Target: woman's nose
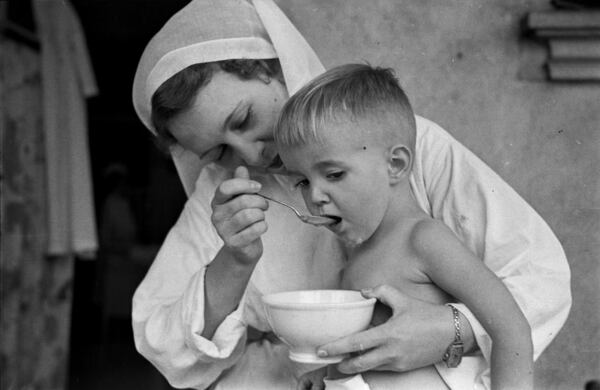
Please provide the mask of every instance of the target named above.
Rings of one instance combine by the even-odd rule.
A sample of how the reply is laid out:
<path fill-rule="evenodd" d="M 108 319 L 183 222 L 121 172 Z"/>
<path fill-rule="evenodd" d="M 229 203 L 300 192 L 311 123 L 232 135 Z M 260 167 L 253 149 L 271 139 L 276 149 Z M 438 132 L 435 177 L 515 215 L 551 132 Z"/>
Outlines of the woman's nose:
<path fill-rule="evenodd" d="M 265 160 L 264 153 L 265 146 L 264 142 L 260 141 L 246 141 L 242 142 L 237 142 L 231 146 L 237 155 L 243 160 L 245 164 L 252 166 L 261 166 L 265 164 Z"/>

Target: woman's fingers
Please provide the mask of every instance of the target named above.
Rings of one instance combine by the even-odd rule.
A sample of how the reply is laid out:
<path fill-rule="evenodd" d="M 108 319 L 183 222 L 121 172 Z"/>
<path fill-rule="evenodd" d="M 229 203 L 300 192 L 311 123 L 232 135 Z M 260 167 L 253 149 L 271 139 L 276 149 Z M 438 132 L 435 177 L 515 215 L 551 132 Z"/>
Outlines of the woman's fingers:
<path fill-rule="evenodd" d="M 260 190 L 261 184 L 255 181 L 250 180 L 246 167 L 238 167 L 234 173 L 234 177 L 221 183 L 216 190 L 211 204 L 213 211 L 212 220 L 219 233 L 234 234 L 241 231 L 248 226 L 264 218 L 264 215 L 260 213 L 250 213 L 247 211 L 252 209 L 265 210 L 268 208 L 268 202 L 261 197 L 252 195 Z M 221 231 L 222 225 L 228 222 L 230 228 L 226 231 Z"/>
<path fill-rule="evenodd" d="M 248 179 L 250 178 L 248 169 L 244 166 L 238 166 L 235 170 L 233 176 L 235 178 L 241 178 Z"/>
<path fill-rule="evenodd" d="M 365 353 L 353 355 L 350 359 L 346 359 L 338 364 L 337 369 L 344 374 L 354 374 L 364 372 L 371 370 L 376 370 L 383 365 L 386 364 L 390 354 L 386 354 L 386 350 L 380 346 Z"/>
<path fill-rule="evenodd" d="M 388 337 L 385 324 L 383 324 L 359 333 L 338 339 L 319 348 L 319 352 L 326 356 L 331 356 L 349 353 L 362 352 L 385 343 Z M 404 301 L 406 300 L 406 296 L 396 289 L 387 285 L 381 285 L 371 289 L 366 289 L 360 292 L 366 298 L 375 298 L 393 309 L 394 313 L 402 311 Z"/>
<path fill-rule="evenodd" d="M 444 351 L 453 338 L 453 328 L 451 318 L 445 305 L 434 304 L 413 298 L 390 286 L 381 285 L 370 290 L 361 291 L 366 298 L 376 298 L 386 305 L 392 308 L 393 314 L 382 324 L 356 334 L 342 338 L 320 347 L 321 356 L 332 356 L 347 353 L 355 354 L 359 352 L 361 356 L 354 356 L 341 362 L 337 367 L 341 372 L 349 374 L 371 370 L 387 370 L 401 372 L 430 365 L 440 361 Z"/>
<path fill-rule="evenodd" d="M 268 203 L 264 198 L 253 195 L 244 194 L 231 199 L 227 202 L 223 204 L 218 204 L 213 206 L 213 214 L 212 218 L 215 225 L 221 223 L 229 222 L 231 226 L 231 233 L 236 233 L 240 231 L 248 225 L 256 222 L 261 219 L 264 219 L 264 211 L 268 209 Z"/>
<path fill-rule="evenodd" d="M 362 353 L 379 345 L 385 340 L 386 337 L 381 325 L 380 327 L 371 328 L 365 331 L 341 338 L 322 346 L 318 350 L 318 355 L 322 357 L 339 355 L 351 353 Z"/>
<path fill-rule="evenodd" d="M 224 204 L 233 198 L 242 194 L 246 194 L 259 192 L 261 188 L 260 183 L 249 179 L 233 178 L 223 182 L 216 190 L 213 200 L 213 205 Z"/>
<path fill-rule="evenodd" d="M 267 229 L 267 225 L 264 212 L 268 207 L 268 203 L 261 197 L 250 195 L 242 195 L 223 205 L 216 206 L 213 210 L 212 221 L 219 235 L 227 246 L 234 249 L 239 250 L 252 243 L 259 238 Z"/>
<path fill-rule="evenodd" d="M 366 298 L 375 298 L 387 306 L 391 308 L 394 314 L 403 312 L 410 298 L 397 289 L 392 287 L 388 285 L 380 285 L 372 289 L 366 289 L 361 291 L 362 295 Z"/>
<path fill-rule="evenodd" d="M 226 204 L 215 207 L 213 211 L 212 221 L 222 239 L 227 246 L 240 249 L 258 239 L 267 229 L 264 210 L 268 208 L 267 202 L 263 199 L 257 196 L 247 195 L 243 195 L 234 199 Z"/>
<path fill-rule="evenodd" d="M 253 243 L 261 237 L 267 230 L 268 226 L 264 218 L 256 222 L 245 226 L 244 229 L 234 234 L 227 236 L 226 242 L 225 242 L 227 246 L 240 249 L 248 245 Z"/>
<path fill-rule="evenodd" d="M 215 192 L 215 196 L 213 197 L 212 206 L 223 204 L 235 197 L 242 194 L 249 194 L 258 192 L 261 188 L 261 184 L 259 182 L 249 179 L 246 167 L 238 167 L 234 173 L 234 177 L 221 183 Z"/>
<path fill-rule="evenodd" d="M 261 235 L 267 230 L 264 211 L 268 209 L 268 202 L 264 199 L 253 194 L 259 191 L 261 187 L 260 183 L 249 179 L 248 170 L 244 167 L 238 167 L 234 173 L 234 177 L 221 183 L 216 190 L 211 204 L 212 210 L 211 220 L 223 242 L 228 249 L 232 250 L 235 255 L 251 261 L 256 261 L 262 253 L 262 244 L 260 240 Z"/>

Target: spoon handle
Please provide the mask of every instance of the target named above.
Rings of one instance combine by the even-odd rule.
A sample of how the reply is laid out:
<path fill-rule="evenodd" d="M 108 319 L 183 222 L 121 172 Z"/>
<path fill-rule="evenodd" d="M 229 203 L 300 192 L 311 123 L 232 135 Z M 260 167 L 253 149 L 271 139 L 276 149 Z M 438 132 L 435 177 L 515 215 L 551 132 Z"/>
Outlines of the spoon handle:
<path fill-rule="evenodd" d="M 295 208 L 290 205 L 275 199 L 260 193 L 256 193 L 256 195 L 258 195 L 268 200 L 276 203 L 286 207 L 290 209 L 299 217 L 301 217 L 301 215 Z"/>

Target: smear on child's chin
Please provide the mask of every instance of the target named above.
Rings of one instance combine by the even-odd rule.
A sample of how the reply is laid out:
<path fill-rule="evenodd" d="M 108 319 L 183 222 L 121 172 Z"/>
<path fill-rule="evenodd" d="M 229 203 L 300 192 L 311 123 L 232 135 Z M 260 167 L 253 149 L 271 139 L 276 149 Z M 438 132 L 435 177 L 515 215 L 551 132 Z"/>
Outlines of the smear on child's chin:
<path fill-rule="evenodd" d="M 348 237 L 343 237 L 343 241 L 351 248 L 357 247 L 361 245 L 365 240 L 363 238 L 359 237 L 352 238 Z"/>

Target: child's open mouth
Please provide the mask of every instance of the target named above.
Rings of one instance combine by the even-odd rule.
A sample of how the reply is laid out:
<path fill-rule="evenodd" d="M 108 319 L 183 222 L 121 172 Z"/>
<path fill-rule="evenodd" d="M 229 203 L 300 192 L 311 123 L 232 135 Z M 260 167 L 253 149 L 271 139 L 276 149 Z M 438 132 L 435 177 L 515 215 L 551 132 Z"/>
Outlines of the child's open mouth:
<path fill-rule="evenodd" d="M 334 226 L 340 223 L 342 219 L 341 217 L 333 215 L 325 214 L 323 214 L 320 216 L 330 218 L 333 222 L 327 226 Z"/>

